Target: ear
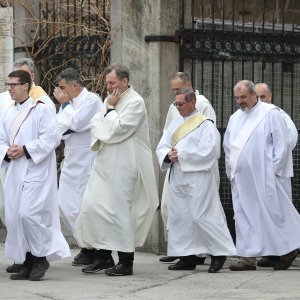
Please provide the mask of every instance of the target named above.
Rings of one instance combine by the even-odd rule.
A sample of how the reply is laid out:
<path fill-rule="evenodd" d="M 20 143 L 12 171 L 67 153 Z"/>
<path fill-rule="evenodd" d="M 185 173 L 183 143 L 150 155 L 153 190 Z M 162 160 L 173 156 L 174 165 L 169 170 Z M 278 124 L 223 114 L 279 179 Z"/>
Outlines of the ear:
<path fill-rule="evenodd" d="M 123 86 L 126 87 L 128 86 L 128 79 L 127 78 L 123 78 L 122 81 L 121 81 Z"/>

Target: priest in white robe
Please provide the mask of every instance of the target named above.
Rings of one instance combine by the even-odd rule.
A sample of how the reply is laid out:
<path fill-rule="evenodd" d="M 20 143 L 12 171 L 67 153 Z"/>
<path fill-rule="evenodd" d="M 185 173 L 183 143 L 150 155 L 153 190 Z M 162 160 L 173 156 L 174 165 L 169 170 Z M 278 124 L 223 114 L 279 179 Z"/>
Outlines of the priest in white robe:
<path fill-rule="evenodd" d="M 0 134 L 0 147 L 1 167 L 5 167 L 6 171 L 4 184 L 5 210 L 7 233 L 5 244 L 5 255 L 16 262 L 23 263 L 23 267 L 18 273 L 12 274 L 10 278 L 14 280 L 24 280 L 28 279 L 34 281 L 41 279 L 49 267 L 49 261 L 70 256 L 70 249 L 61 232 L 58 211 L 56 165 L 55 149 L 60 142 L 60 135 L 54 114 L 44 103 L 36 102 L 29 96 L 31 81 L 29 73 L 19 69 L 9 74 L 7 84 L 11 97 L 15 101 L 15 105 L 9 108 L 2 118 Z"/>
<path fill-rule="evenodd" d="M 80 212 L 83 195 L 86 187 L 94 157 L 94 155 L 91 150 L 91 120 L 95 114 L 101 111 L 103 103 L 99 96 L 94 93 L 88 91 L 83 85 L 80 74 L 74 68 L 68 68 L 60 72 L 56 80 L 58 85 L 54 90 L 54 96 L 61 105 L 61 107 L 56 117 L 58 122 L 64 143 L 64 159 L 61 165 L 61 172 L 59 182 L 58 196 L 61 220 L 73 237 L 75 237 L 75 223 Z M 72 264 L 75 266 L 89 265 L 94 260 L 94 251 L 86 248 L 82 248 L 79 254 L 76 255 Z"/>
<path fill-rule="evenodd" d="M 230 269 L 234 271 L 256 270 L 255 261 L 256 256 L 281 256 L 274 266 L 274 270 L 288 269 L 297 255 L 297 250 L 300 246 L 300 217 L 292 202 L 291 178 L 293 174 L 292 166 L 286 167 L 292 156 L 287 125 L 279 109 L 271 104 L 264 103 L 257 99 L 253 82 L 244 80 L 237 83 L 234 89 L 235 100 L 240 108 L 230 118 L 224 137 L 224 145 L 227 175 L 231 182 L 233 206 L 235 217 L 237 254 L 242 258 L 236 263 L 231 265 Z"/>
<path fill-rule="evenodd" d="M 164 183 L 161 199 L 161 214 L 164 226 L 165 239 L 167 240 L 168 220 L 168 212 L 169 186 L 168 178 L 169 176 L 169 170 L 167 170 Z M 216 126 L 216 115 L 214 110 L 210 102 L 202 95 L 200 95 L 198 90 L 195 90 L 196 98 L 196 108 L 199 113 L 204 115 L 213 121 Z M 176 72 L 171 78 L 170 82 L 172 90 L 173 90 L 175 94 L 177 90 L 185 88 L 188 89 L 193 89 L 192 83 L 188 74 L 184 72 Z M 169 108 L 167 114 L 163 131 L 164 132 L 167 130 L 173 120 L 177 119 L 180 115 L 176 107 L 173 102 Z M 159 260 L 162 262 L 171 262 L 177 259 L 177 257 L 162 256 Z M 218 162 L 216 161 L 214 168 L 217 185 L 219 185 L 219 177 Z M 199 257 L 198 264 L 204 264 L 205 257 Z"/>
<path fill-rule="evenodd" d="M 145 241 L 158 205 L 158 197 L 149 138 L 148 118 L 145 105 L 141 96 L 129 84 L 129 71 L 127 67 L 121 64 L 113 64 L 104 71 L 109 95 L 104 102 L 104 109 L 92 119 L 92 150 L 96 152 L 96 156 L 84 196 L 80 213 L 75 226 L 76 237 L 80 246 L 86 248 L 97 249 L 94 262 L 81 270 L 85 273 L 95 273 L 105 269 L 106 275 L 131 275 L 133 271 L 133 264 L 135 247 L 142 246 Z M 119 262 L 115 265 L 111 254 L 112 250 L 118 251 Z"/>
<path fill-rule="evenodd" d="M 168 227 L 168 256 L 180 257 L 179 263 L 169 266 L 169 270 L 192 270 L 196 268 L 195 255 L 201 253 L 211 255 L 211 264 L 208 271 L 212 273 L 218 272 L 222 268 L 227 256 L 235 255 L 235 248 L 228 229 L 223 209 L 220 200 L 213 167 L 219 156 L 220 135 L 213 121 L 198 113 L 195 107 L 196 101 L 195 91 L 185 89 L 177 91 L 175 103 L 181 116 L 174 120 L 164 134 L 157 147 L 156 153 L 162 172 L 171 168 L 169 182 Z"/>

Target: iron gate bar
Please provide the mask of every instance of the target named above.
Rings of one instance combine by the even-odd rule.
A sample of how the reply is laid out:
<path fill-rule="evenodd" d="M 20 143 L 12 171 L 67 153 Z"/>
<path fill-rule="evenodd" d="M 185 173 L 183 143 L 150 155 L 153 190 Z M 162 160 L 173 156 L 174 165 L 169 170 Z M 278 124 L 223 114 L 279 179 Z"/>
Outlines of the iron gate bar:
<path fill-rule="evenodd" d="M 285 33 L 283 37 L 280 33 L 274 33 L 264 34 L 253 32 L 240 32 L 236 31 L 232 32 L 228 31 L 216 31 L 196 29 L 185 29 L 177 31 L 181 41 L 181 58 L 206 58 L 230 60 L 234 59 L 237 57 L 242 60 L 250 60 L 254 59 L 259 60 L 264 60 L 277 62 L 279 61 L 289 63 L 300 62 L 300 35 L 293 33 Z"/>

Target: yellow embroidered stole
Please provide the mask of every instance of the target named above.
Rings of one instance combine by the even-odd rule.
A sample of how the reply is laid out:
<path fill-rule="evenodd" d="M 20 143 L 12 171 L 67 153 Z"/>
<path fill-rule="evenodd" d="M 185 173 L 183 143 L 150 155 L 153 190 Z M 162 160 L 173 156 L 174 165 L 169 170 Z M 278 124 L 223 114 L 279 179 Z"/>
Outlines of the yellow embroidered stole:
<path fill-rule="evenodd" d="M 183 138 L 198 127 L 202 124 L 202 122 L 206 120 L 208 118 L 205 116 L 200 114 L 196 114 L 196 115 L 190 118 L 178 127 L 174 133 L 172 135 L 172 145 L 173 147 Z"/>
<path fill-rule="evenodd" d="M 48 94 L 39 86 L 32 86 L 32 87 L 29 92 L 30 97 L 35 101 L 42 96 L 46 96 Z"/>

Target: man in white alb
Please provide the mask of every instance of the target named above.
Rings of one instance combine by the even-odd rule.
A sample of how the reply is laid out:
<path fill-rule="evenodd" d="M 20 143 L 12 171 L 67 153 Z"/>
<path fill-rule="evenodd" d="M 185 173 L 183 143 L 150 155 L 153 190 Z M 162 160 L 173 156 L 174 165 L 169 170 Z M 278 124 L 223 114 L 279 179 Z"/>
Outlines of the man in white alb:
<path fill-rule="evenodd" d="M 6 112 L 1 121 L 0 140 L 0 150 L 1 166 L 6 168 L 5 178 L 3 187 L 5 202 L 5 215 L 7 234 L 5 245 L 5 255 L 17 263 L 23 263 L 22 269 L 17 273 L 11 275 L 11 280 L 27 280 L 36 281 L 41 279 L 49 267 L 49 261 L 70 256 L 70 249 L 61 232 L 57 199 L 57 178 L 55 150 L 60 140 L 60 133 L 52 111 L 42 102 L 33 100 L 28 94 L 32 83 L 30 75 L 27 71 L 18 70 L 10 73 L 6 84 L 11 97 L 16 102 Z"/>
<path fill-rule="evenodd" d="M 292 202 L 291 178 L 293 174 L 293 167 L 287 163 L 291 160 L 292 153 L 288 128 L 280 109 L 273 105 L 261 102 L 257 97 L 253 81 L 243 80 L 234 85 L 234 95 L 239 108 L 230 118 L 224 137 L 224 145 L 226 168 L 227 175 L 231 182 L 232 198 L 235 217 L 237 255 L 241 256 L 240 260 L 229 267 L 233 271 L 256 270 L 256 256 L 280 256 L 274 265 L 274 270 L 281 270 L 289 268 L 297 255 L 297 250 L 300 246 L 300 217 Z"/>
<path fill-rule="evenodd" d="M 59 182 L 58 198 L 61 218 L 66 227 L 74 237 L 75 223 L 79 214 L 84 191 L 86 187 L 94 157 L 91 150 L 91 120 L 96 113 L 100 112 L 103 104 L 99 96 L 89 91 L 84 87 L 80 74 L 74 68 L 68 68 L 60 72 L 56 80 L 58 85 L 54 90 L 54 96 L 61 105 L 61 107 L 57 115 L 57 119 L 64 142 L 64 155 Z M 91 264 L 94 258 L 94 251 L 86 248 L 82 248 L 79 254 L 75 256 L 72 265 L 77 266 L 87 265 Z"/>
<path fill-rule="evenodd" d="M 180 115 L 170 125 L 163 135 L 157 147 L 156 152 L 162 172 L 170 168 L 169 187 L 168 226 L 168 256 L 181 258 L 178 263 L 169 266 L 169 270 L 192 270 L 196 268 L 197 260 L 196 255 L 200 253 L 211 255 L 211 263 L 208 272 L 216 274 L 223 266 L 227 256 L 235 255 L 235 247 L 228 229 L 223 209 L 219 197 L 218 186 L 215 179 L 214 166 L 219 156 L 220 134 L 212 121 L 197 111 L 195 107 L 196 97 L 194 90 L 177 90 L 175 103 Z"/>
<path fill-rule="evenodd" d="M 200 95 L 198 90 L 195 90 L 196 98 L 196 108 L 198 112 L 204 115 L 213 121 L 216 127 L 216 115 L 214 110 L 210 102 L 202 95 Z M 161 214 L 164 226 L 165 237 L 167 240 L 168 216 L 168 202 L 169 193 L 168 195 L 169 187 L 168 180 L 169 174 L 169 170 L 167 170 L 164 183 L 161 200 Z M 171 77 L 170 84 L 175 96 L 175 93 L 180 89 L 193 89 L 191 80 L 188 74 L 184 72 L 177 72 Z M 169 108 L 166 119 L 164 129 L 164 133 L 170 125 L 172 121 L 180 116 L 179 112 L 173 102 Z M 176 261 L 177 257 L 164 256 L 159 259 L 159 261 L 164 262 L 169 262 Z M 214 167 L 215 171 L 215 176 L 218 186 L 219 184 L 219 178 L 218 163 L 217 160 Z M 198 264 L 204 264 L 205 257 L 198 257 Z"/>

